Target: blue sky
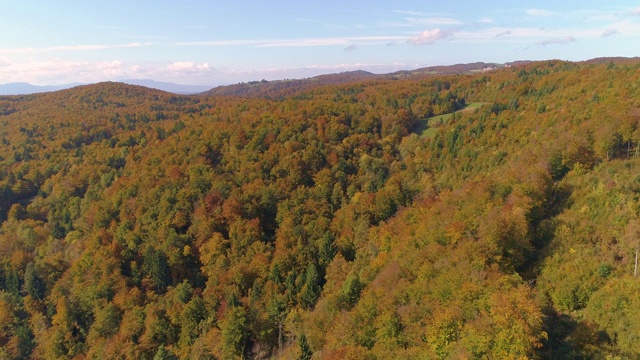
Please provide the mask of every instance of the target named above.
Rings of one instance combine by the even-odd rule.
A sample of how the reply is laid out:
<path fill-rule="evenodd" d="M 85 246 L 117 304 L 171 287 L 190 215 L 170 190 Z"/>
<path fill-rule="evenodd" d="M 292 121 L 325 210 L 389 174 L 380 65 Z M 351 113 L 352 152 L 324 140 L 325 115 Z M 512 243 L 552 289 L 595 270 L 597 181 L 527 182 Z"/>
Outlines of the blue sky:
<path fill-rule="evenodd" d="M 605 56 L 640 56 L 640 4 L 632 1 L 458 1 L 361 1 L 357 0 L 293 1 L 220 1 L 186 0 L 179 1 L 69 0 L 2 0 L 3 17 L 0 26 L 0 84 L 23 81 L 39 85 L 54 85 L 75 82 L 85 83 L 124 79 L 148 79 L 198 85 L 219 85 L 253 80 L 295 78 L 359 69 L 380 73 L 430 66 L 482 61 L 502 63 L 517 60 L 537 60 L 552 59 L 581 60 Z"/>

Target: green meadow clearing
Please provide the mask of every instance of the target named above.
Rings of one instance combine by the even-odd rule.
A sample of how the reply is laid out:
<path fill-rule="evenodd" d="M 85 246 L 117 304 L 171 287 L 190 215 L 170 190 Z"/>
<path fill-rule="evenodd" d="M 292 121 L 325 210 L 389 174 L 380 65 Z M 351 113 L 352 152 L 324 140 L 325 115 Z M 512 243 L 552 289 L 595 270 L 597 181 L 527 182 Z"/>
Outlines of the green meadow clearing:
<path fill-rule="evenodd" d="M 419 123 L 415 131 L 422 136 L 430 138 L 434 137 L 437 131 L 437 127 L 447 122 L 454 114 L 464 112 L 470 112 L 474 111 L 487 103 L 481 102 L 472 102 L 464 107 L 463 109 L 453 112 L 445 114 L 435 116 L 419 120 Z"/>

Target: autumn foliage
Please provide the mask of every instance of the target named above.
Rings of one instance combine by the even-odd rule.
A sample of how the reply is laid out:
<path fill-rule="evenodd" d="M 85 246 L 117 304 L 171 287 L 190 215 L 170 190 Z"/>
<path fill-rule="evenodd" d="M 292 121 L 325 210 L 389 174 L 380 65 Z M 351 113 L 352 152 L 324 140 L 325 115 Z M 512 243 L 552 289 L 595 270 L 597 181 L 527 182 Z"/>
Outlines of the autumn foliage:
<path fill-rule="evenodd" d="M 414 76 L 399 80 L 359 78 L 345 84 L 309 86 L 292 94 L 286 89 L 265 86 L 264 97 L 247 98 L 221 95 L 180 96 L 120 83 L 104 83 L 37 95 L 0 96 L 0 358 L 25 359 L 240 359 L 427 359 L 634 358 L 639 356 L 637 315 L 639 280 L 634 274 L 634 257 L 639 248 L 640 136 L 640 62 L 622 61 L 607 64 L 548 61 L 472 75 Z M 457 111 L 430 136 L 422 134 L 427 118 L 460 110 L 473 101 L 484 104 L 476 111 Z"/>

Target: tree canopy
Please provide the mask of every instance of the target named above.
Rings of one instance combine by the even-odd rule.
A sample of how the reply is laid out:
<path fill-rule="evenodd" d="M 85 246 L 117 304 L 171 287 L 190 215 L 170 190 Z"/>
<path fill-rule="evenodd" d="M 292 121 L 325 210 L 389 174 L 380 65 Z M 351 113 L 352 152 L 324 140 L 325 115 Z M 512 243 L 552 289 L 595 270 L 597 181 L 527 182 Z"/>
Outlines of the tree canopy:
<path fill-rule="evenodd" d="M 640 93 L 640 61 L 624 61 L 608 64 L 544 61 L 472 75 L 416 76 L 399 79 L 357 78 L 342 84 L 318 84 L 295 92 L 268 86 L 254 98 L 220 95 L 181 96 L 119 83 L 103 83 L 38 95 L 0 96 L 0 358 L 74 359 L 95 358 L 152 359 L 277 359 L 630 358 L 639 357 L 637 307 L 640 280 L 634 274 L 640 212 Z"/>

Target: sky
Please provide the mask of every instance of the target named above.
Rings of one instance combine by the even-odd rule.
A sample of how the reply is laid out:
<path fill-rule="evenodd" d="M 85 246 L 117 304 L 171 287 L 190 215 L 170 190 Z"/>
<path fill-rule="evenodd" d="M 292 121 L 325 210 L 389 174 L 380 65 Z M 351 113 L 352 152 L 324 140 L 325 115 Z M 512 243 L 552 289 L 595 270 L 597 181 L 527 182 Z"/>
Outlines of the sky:
<path fill-rule="evenodd" d="M 384 73 L 436 65 L 448 65 L 481 61 L 501 63 L 519 60 L 537 60 L 558 59 L 576 61 L 608 56 L 640 56 L 640 4 L 634 1 L 542 0 L 533 2 L 496 0 L 492 1 L 322 0 L 259 0 L 217 1 L 191 0 L 172 1 L 166 0 L 0 0 L 3 15 L 0 24 L 0 83 L 27 82 L 36 85 L 54 85 L 135 79 L 148 79 L 192 85 L 220 85 L 265 79 L 270 80 L 301 78 L 322 74 L 356 70 Z"/>

